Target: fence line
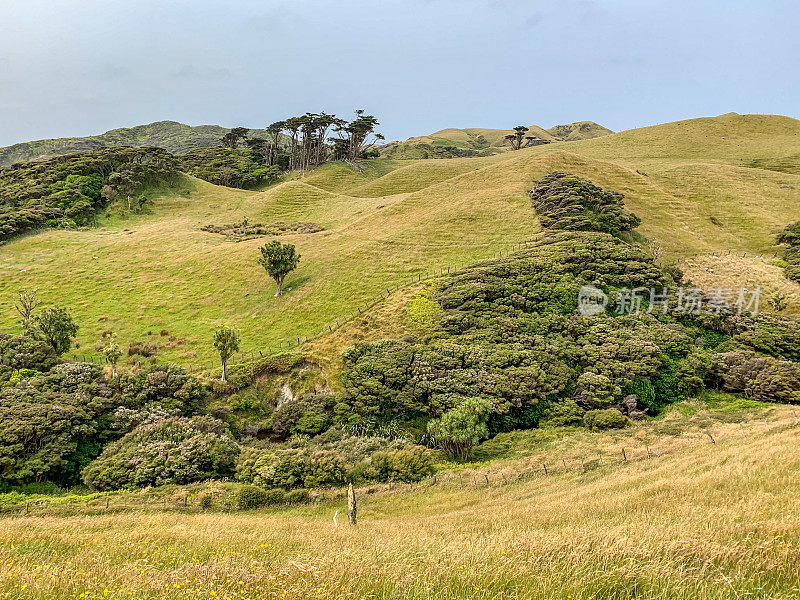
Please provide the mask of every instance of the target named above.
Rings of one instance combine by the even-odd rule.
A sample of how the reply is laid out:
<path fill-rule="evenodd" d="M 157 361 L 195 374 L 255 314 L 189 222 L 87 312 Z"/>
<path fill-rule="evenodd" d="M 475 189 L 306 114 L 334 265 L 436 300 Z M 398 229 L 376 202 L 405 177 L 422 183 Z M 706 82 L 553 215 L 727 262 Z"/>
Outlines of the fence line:
<path fill-rule="evenodd" d="M 587 473 L 605 466 L 629 464 L 677 454 L 682 449 L 677 445 L 671 449 L 657 449 L 632 438 L 613 448 L 614 452 L 604 452 L 596 448 L 580 450 L 577 457 L 574 452 L 543 459 L 537 456 L 528 457 L 533 463 L 524 468 L 515 464 L 504 470 L 480 469 L 464 469 L 438 472 L 418 482 L 394 482 L 365 484 L 356 489 L 360 495 L 373 492 L 382 487 L 391 492 L 402 492 L 441 487 L 480 489 L 505 486 L 522 481 L 560 476 L 572 473 Z M 100 493 L 88 500 L 54 505 L 44 504 L 40 501 L 29 501 L 7 506 L 0 506 L 0 515 L 7 514 L 18 516 L 29 515 L 39 508 L 45 513 L 52 509 L 89 509 L 108 513 L 150 509 L 190 512 L 219 508 L 218 502 L 205 500 L 209 493 L 205 492 L 190 500 L 188 494 L 163 498 L 142 498 L 143 502 L 131 503 L 129 498 L 117 498 L 111 493 Z M 739 435 L 726 435 L 719 432 L 712 433 L 712 427 L 682 434 L 675 440 L 686 442 L 693 448 L 697 448 L 698 440 L 706 440 L 706 447 L 713 448 L 728 441 L 800 428 L 800 417 L 794 408 L 788 420 L 769 422 L 765 419 L 747 421 L 749 432 L 739 423 Z M 324 501 L 344 498 L 348 487 L 326 488 L 318 498 Z M 235 510 L 234 502 L 220 507 L 226 510 Z"/>

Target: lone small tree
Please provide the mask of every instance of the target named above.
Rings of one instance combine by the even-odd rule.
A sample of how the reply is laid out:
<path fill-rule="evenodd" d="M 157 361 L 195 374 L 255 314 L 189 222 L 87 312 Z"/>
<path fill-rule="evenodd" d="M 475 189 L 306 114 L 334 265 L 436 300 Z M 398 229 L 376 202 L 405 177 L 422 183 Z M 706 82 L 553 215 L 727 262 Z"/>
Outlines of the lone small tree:
<path fill-rule="evenodd" d="M 103 350 L 103 354 L 105 355 L 106 359 L 112 367 L 112 376 L 116 377 L 117 373 L 116 366 L 119 359 L 122 355 L 122 351 L 116 343 L 112 341 Z"/>
<path fill-rule="evenodd" d="M 45 310 L 35 318 L 36 325 L 35 329 L 37 336 L 49 344 L 50 344 L 58 356 L 62 355 L 68 351 L 77 332 L 78 326 L 74 323 L 68 310 L 60 307 L 53 307 Z"/>
<path fill-rule="evenodd" d="M 18 292 L 18 302 L 14 305 L 21 318 L 21 323 L 25 333 L 29 333 L 34 328 L 34 322 L 33 313 L 39 302 L 36 290 L 29 290 L 25 289 Z"/>
<path fill-rule="evenodd" d="M 264 268 L 269 276 L 273 278 L 277 285 L 277 291 L 275 296 L 281 296 L 283 292 L 283 282 L 286 275 L 295 269 L 300 259 L 300 255 L 296 253 L 294 245 L 290 244 L 281 244 L 278 240 L 274 240 L 260 248 L 261 256 L 258 261 Z"/>
<path fill-rule="evenodd" d="M 474 446 L 489 436 L 487 421 L 491 408 L 491 403 L 487 400 L 477 397 L 469 397 L 456 407 L 444 413 L 441 418 L 428 421 L 427 430 L 437 445 L 447 453 L 450 457 L 465 460 L 469 457 Z"/>
<path fill-rule="evenodd" d="M 227 364 L 232 355 L 239 350 L 240 337 L 238 333 L 232 329 L 224 327 L 215 332 L 214 347 L 218 350 L 222 364 L 222 381 L 227 382 Z"/>

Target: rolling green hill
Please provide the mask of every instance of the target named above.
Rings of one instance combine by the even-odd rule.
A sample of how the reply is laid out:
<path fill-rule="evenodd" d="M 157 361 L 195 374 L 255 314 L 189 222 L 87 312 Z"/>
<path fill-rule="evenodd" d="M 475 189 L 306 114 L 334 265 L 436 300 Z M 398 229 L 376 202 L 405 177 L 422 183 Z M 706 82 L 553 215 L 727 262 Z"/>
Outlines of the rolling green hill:
<path fill-rule="evenodd" d="M 484 156 L 511 150 L 505 136 L 511 134 L 512 130 L 499 129 L 471 128 L 463 129 L 447 128 L 425 136 L 412 137 L 403 142 L 391 142 L 380 148 L 381 155 L 386 158 L 403 159 L 436 158 L 450 158 L 464 156 Z M 591 121 L 585 121 L 564 125 L 557 125 L 547 130 L 534 124 L 530 126 L 527 135 L 547 143 L 559 141 L 574 141 L 610 135 L 612 131 Z"/>
<path fill-rule="evenodd" d="M 115 129 L 96 136 L 40 140 L 16 144 L 6 147 L 0 148 L 0 166 L 6 166 L 19 162 L 34 160 L 79 152 L 86 152 L 107 146 L 125 146 L 142 147 L 151 146 L 163 148 L 174 154 L 181 154 L 197 148 L 220 145 L 220 139 L 231 130 L 215 125 L 190 126 L 172 121 L 162 121 L 136 127 Z M 261 135 L 260 130 L 252 130 L 251 135 L 257 137 Z"/>
<path fill-rule="evenodd" d="M 0 327 L 14 329 L 17 321 L 11 304 L 19 288 L 37 288 L 44 301 L 72 307 L 80 327 L 78 352 L 95 353 L 103 331 L 114 330 L 120 344 L 151 340 L 159 344 L 159 358 L 189 364 L 213 360 L 212 331 L 225 323 L 241 331 L 244 351 L 255 351 L 319 333 L 336 320 L 349 319 L 394 288 L 435 271 L 455 267 L 513 250 L 516 243 L 535 237 L 541 229 L 527 194 L 534 182 L 553 170 L 571 172 L 626 195 L 626 207 L 643 219 L 639 231 L 662 249 L 661 262 L 677 262 L 689 279 L 704 286 L 762 286 L 766 293 L 785 292 L 794 313 L 800 306 L 800 286 L 787 280 L 776 257 L 775 233 L 800 218 L 800 175 L 753 166 L 755 159 L 779 160 L 800 154 L 800 122 L 786 117 L 757 115 L 727 115 L 633 130 L 593 139 L 556 143 L 484 157 L 409 161 L 374 159 L 355 169 L 337 162 L 260 191 L 233 190 L 186 177 L 177 187 L 159 194 L 150 215 L 101 217 L 97 229 L 49 231 L 14 240 L 0 248 Z M 280 238 L 296 245 L 302 257 L 299 268 L 287 278 L 288 295 L 274 298 L 274 285 L 256 263 L 257 249 L 267 238 L 234 242 L 200 227 L 236 222 L 244 218 L 267 225 L 280 221 L 315 223 L 325 229 L 316 233 L 291 233 Z M 365 325 L 370 317 L 357 318 L 335 335 L 316 342 L 320 353 L 332 358 L 352 341 L 402 331 L 403 290 L 384 301 L 390 322 Z"/>

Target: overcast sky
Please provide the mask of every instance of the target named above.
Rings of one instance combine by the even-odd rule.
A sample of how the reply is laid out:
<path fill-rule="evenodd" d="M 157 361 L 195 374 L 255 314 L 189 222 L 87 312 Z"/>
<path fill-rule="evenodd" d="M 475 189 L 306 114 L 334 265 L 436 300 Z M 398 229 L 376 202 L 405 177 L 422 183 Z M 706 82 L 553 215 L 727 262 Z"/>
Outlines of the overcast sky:
<path fill-rule="evenodd" d="M 727 112 L 800 115 L 800 2 L 796 0 L 363 0 L 314 1 L 305 0 L 0 0 L 0 145 L 40 138 L 95 134 L 113 128 L 169 119 L 191 124 L 261 127 L 292 114 L 323 110 L 346 116 L 358 107 L 378 116 L 387 139 L 402 139 L 448 127 L 509 127 L 519 123 L 549 125 L 592 119 L 615 130 Z"/>

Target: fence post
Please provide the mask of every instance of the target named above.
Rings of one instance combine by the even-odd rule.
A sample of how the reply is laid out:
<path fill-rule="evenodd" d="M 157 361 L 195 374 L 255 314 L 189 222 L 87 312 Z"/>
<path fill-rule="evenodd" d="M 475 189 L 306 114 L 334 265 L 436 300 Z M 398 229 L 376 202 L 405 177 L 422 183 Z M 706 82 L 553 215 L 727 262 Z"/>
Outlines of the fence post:
<path fill-rule="evenodd" d="M 356 526 L 357 521 L 357 507 L 356 498 L 352 482 L 350 482 L 348 490 L 348 518 L 350 525 Z"/>
<path fill-rule="evenodd" d="M 627 461 L 627 458 L 624 446 L 622 449 L 622 453 L 623 461 Z"/>

